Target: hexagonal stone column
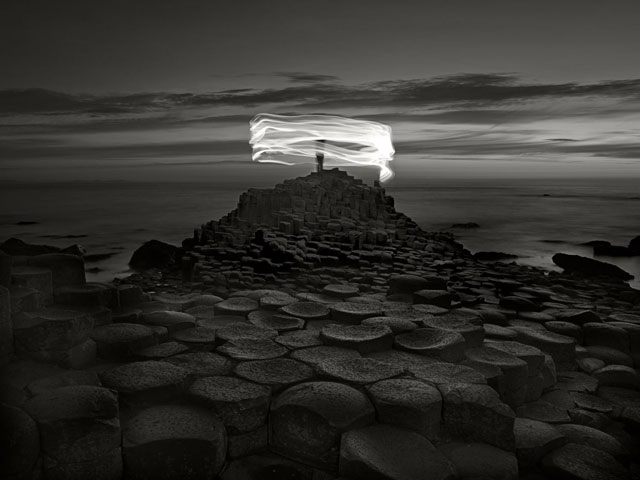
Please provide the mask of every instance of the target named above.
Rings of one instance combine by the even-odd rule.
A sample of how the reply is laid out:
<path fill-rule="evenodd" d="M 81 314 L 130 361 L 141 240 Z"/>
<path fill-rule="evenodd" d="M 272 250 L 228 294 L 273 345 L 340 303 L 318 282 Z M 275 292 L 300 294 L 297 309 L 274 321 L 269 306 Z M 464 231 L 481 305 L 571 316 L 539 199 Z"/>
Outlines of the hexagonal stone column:
<path fill-rule="evenodd" d="M 341 302 L 330 305 L 331 315 L 332 320 L 339 323 L 352 324 L 360 324 L 361 321 L 367 318 L 381 316 L 385 314 L 381 304 L 372 302 Z"/>
<path fill-rule="evenodd" d="M 215 304 L 214 308 L 217 313 L 224 315 L 236 315 L 246 317 L 251 312 L 261 307 L 257 301 L 247 297 L 231 297 L 231 298 Z"/>
<path fill-rule="evenodd" d="M 326 360 L 320 363 L 316 368 L 319 376 L 359 386 L 398 376 L 402 374 L 404 370 L 402 367 L 382 362 L 368 357 L 366 358 L 349 358 L 341 360 Z"/>
<path fill-rule="evenodd" d="M 414 353 L 441 359 L 443 361 L 456 363 L 463 360 L 466 343 L 463 336 L 459 333 L 450 331 L 432 328 L 419 328 L 414 331 L 397 335 L 394 344 L 396 348 Z"/>
<path fill-rule="evenodd" d="M 423 289 L 413 293 L 413 302 L 416 304 L 425 304 L 437 306 L 443 308 L 450 308 L 452 297 L 451 293 L 446 290 L 437 290 Z"/>
<path fill-rule="evenodd" d="M 104 359 L 113 360 L 119 360 L 128 358 L 135 354 L 137 351 L 157 344 L 157 339 L 153 330 L 147 326 L 127 323 L 116 323 L 97 327 L 91 332 L 91 338 L 96 342 L 97 346 L 98 356 Z"/>
<path fill-rule="evenodd" d="M 302 301 L 282 307 L 281 310 L 284 314 L 300 318 L 304 320 L 321 320 L 329 317 L 330 311 L 325 305 L 310 301 Z"/>
<path fill-rule="evenodd" d="M 228 450 L 228 456 L 234 458 L 247 455 L 256 451 L 266 449 L 267 445 L 268 431 L 266 426 L 270 397 L 270 388 L 240 379 L 231 377 L 213 377 L 201 378 L 195 381 L 188 391 L 188 396 L 195 401 L 211 409 L 222 418 L 227 430 Z"/>
<path fill-rule="evenodd" d="M 45 477 L 55 479 L 79 479 L 91 478 L 102 479 L 117 479 L 122 475 L 121 444 L 121 435 L 117 396 L 112 390 L 100 387 L 83 385 L 63 387 L 37 395 L 27 402 L 26 409 L 35 419 L 38 424 L 40 432 L 41 447 L 44 454 L 43 465 Z"/>
<path fill-rule="evenodd" d="M 186 479 L 210 479 L 216 477 L 222 467 L 226 453 L 226 437 L 224 425 L 216 416 L 206 409 L 200 407 L 177 405 L 165 405 L 145 409 L 125 423 L 123 430 L 124 479 L 143 479 L 156 480 L 181 478 Z"/>
<path fill-rule="evenodd" d="M 472 366 L 498 367 L 502 373 L 499 383 L 500 387 L 499 393 L 502 399 L 510 405 L 515 406 L 521 405 L 525 401 L 527 390 L 528 366 L 526 362 L 508 352 L 487 346 L 469 349 L 464 353 Z M 493 345 L 492 342 L 486 345 Z"/>
<path fill-rule="evenodd" d="M 406 379 L 391 379 L 381 381 L 367 387 L 367 390 L 376 409 L 378 422 L 384 423 L 413 430 L 430 440 L 437 440 L 440 427 L 442 404 L 442 398 L 438 389 L 418 380 Z"/>
<path fill-rule="evenodd" d="M 53 283 L 51 270 L 44 268 L 42 268 L 23 266 L 12 267 L 11 273 L 12 281 L 14 285 L 37 290 L 41 293 L 43 302 L 48 306 L 53 300 Z"/>
<path fill-rule="evenodd" d="M 425 318 L 422 322 L 425 327 L 437 328 L 440 329 L 459 333 L 464 337 L 467 349 L 468 348 L 476 347 L 482 345 L 485 333 L 483 326 L 472 323 L 472 321 L 466 318 L 450 318 L 446 317 L 431 317 Z"/>
<path fill-rule="evenodd" d="M 259 340 L 257 339 L 247 339 L 245 340 L 235 340 L 228 342 L 217 348 L 217 352 L 238 361 L 265 360 L 284 356 L 288 353 L 288 349 L 272 340 L 266 339 Z"/>
<path fill-rule="evenodd" d="M 428 276 L 422 277 L 410 274 L 393 275 L 389 280 L 389 289 L 386 295 L 391 295 L 401 293 L 412 293 L 424 289 L 446 289 L 447 285 L 447 280 L 443 278 L 432 276 Z"/>
<path fill-rule="evenodd" d="M 284 456 L 316 467 L 337 470 L 340 445 L 340 438 L 343 432 L 368 425 L 375 420 L 375 410 L 365 394 L 347 385 L 331 382 L 311 382 L 297 385 L 286 390 L 279 395 L 272 404 L 269 424 L 271 449 Z"/>
<path fill-rule="evenodd" d="M 94 319 L 89 315 L 78 311 L 48 308 L 32 312 L 24 312 L 15 317 L 13 322 L 16 353 L 41 361 L 57 363 L 64 366 L 71 366 L 74 348 L 80 346 L 89 339 L 89 335 L 94 325 Z M 95 349 L 92 357 L 88 359 L 87 364 L 95 359 Z"/>
<path fill-rule="evenodd" d="M 114 298 L 117 302 L 117 293 L 115 293 L 113 287 L 94 283 L 79 285 L 69 285 L 57 288 L 54 292 L 55 301 L 57 304 L 77 306 L 102 306 L 109 307 L 114 305 Z"/>
<path fill-rule="evenodd" d="M 520 418 L 516 418 L 514 424 L 514 431 L 516 450 L 516 454 L 520 468 L 525 469 L 534 467 L 543 456 L 566 443 L 566 438 L 557 428 L 544 422 L 530 419 Z"/>
<path fill-rule="evenodd" d="M 475 442 L 486 443 L 508 451 L 514 451 L 515 443 L 513 430 L 515 415 L 511 408 L 501 402 L 497 393 L 489 386 L 473 384 L 452 383 L 437 385 L 443 398 L 442 434 L 455 441 Z"/>
<path fill-rule="evenodd" d="M 529 345 L 533 346 L 548 354 L 553 358 L 558 370 L 573 370 L 575 363 L 575 338 L 557 334 L 547 331 L 540 331 L 524 327 L 512 327 L 513 330 L 517 332 L 517 341 Z"/>
<path fill-rule="evenodd" d="M 8 362 L 14 348 L 13 341 L 13 327 L 11 315 L 11 310 L 10 293 L 8 289 L 0 285 L 0 365 L 3 365 Z"/>
<path fill-rule="evenodd" d="M 186 313 L 174 311 L 156 311 L 149 313 L 143 313 L 142 318 L 143 323 L 150 326 L 161 326 L 167 328 L 170 333 L 173 333 L 181 330 L 196 327 L 196 322 L 195 317 Z"/>
<path fill-rule="evenodd" d="M 328 284 L 323 289 L 323 293 L 332 296 L 343 299 L 357 295 L 360 289 L 355 285 L 345 284 Z"/>
<path fill-rule="evenodd" d="M 348 348 L 356 350 L 361 354 L 366 354 L 390 349 L 393 344 L 393 335 L 390 327 L 383 325 L 328 325 L 321 330 L 320 337 L 326 345 Z"/>
<path fill-rule="evenodd" d="M 541 462 L 543 471 L 551 478 L 575 478 L 579 479 L 620 480 L 630 478 L 627 470 L 608 453 L 589 446 L 569 443 L 546 455 Z"/>
<path fill-rule="evenodd" d="M 444 454 L 451 464 L 458 478 L 471 479 L 485 479 L 518 480 L 519 476 L 518 466 L 518 462 L 514 454 L 483 443 L 449 443 L 438 447 L 439 451 Z"/>
<path fill-rule="evenodd" d="M 363 479 L 415 480 L 419 479 L 442 480 L 455 478 L 450 465 L 445 456 L 441 453 L 426 439 L 413 431 L 402 429 L 388 425 L 375 425 L 346 432 L 342 438 L 339 470 L 341 475 L 348 478 Z"/>
<path fill-rule="evenodd" d="M 277 359 L 242 362 L 237 365 L 235 369 L 236 375 L 254 382 L 271 387 L 275 391 L 277 391 L 297 383 L 312 379 L 314 375 L 313 369 L 308 365 L 300 361 L 288 358 L 277 358 Z"/>
<path fill-rule="evenodd" d="M 0 403 L 0 424 L 4 428 L 0 429 L 0 444 L 9 446 L 9 451 L 5 451 L 5 455 L 0 465 L 0 475 L 4 478 L 16 479 L 27 478 L 34 478 L 33 471 L 40 452 L 40 444 L 38 428 L 35 422 L 29 415 L 19 408 Z"/>
<path fill-rule="evenodd" d="M 617 326 L 606 323 L 596 323 L 590 322 L 584 324 L 582 327 L 584 335 L 584 345 L 588 346 L 595 345 L 609 347 L 629 354 L 630 348 L 629 334 L 624 329 Z"/>
<path fill-rule="evenodd" d="M 270 398 L 270 389 L 265 386 L 233 377 L 214 376 L 197 379 L 188 390 L 187 396 L 203 406 L 213 409 L 221 418 L 230 434 L 236 434 L 255 430 L 266 423 Z"/>
<path fill-rule="evenodd" d="M 53 286 L 54 290 L 60 287 L 68 285 L 80 285 L 86 283 L 84 262 L 83 258 L 76 255 L 57 253 L 37 255 L 28 258 L 27 263 L 29 266 L 50 269 L 52 273 Z"/>
<path fill-rule="evenodd" d="M 478 371 L 470 367 L 462 365 L 436 361 L 428 365 L 414 365 L 407 368 L 408 372 L 417 378 L 432 385 L 436 385 L 448 383 L 470 383 L 483 385 L 487 383 L 484 375 Z"/>
<path fill-rule="evenodd" d="M 347 349 L 339 347 L 325 346 L 318 346 L 316 347 L 301 348 L 291 352 L 290 357 L 308 364 L 316 368 L 325 361 L 341 361 L 355 358 L 359 358 L 362 356 L 355 350 Z"/>
<path fill-rule="evenodd" d="M 163 361 L 143 361 L 126 364 L 104 372 L 100 376 L 104 386 L 118 391 L 123 399 L 129 403 L 158 403 L 180 397 L 189 375 L 188 370 L 184 369 Z"/>
<path fill-rule="evenodd" d="M 280 333 L 298 330 L 304 328 L 305 321 L 300 318 L 282 314 L 275 313 L 268 310 L 257 310 L 250 313 L 248 317 L 249 322 L 259 327 L 276 330 Z"/>
<path fill-rule="evenodd" d="M 184 369 L 188 371 L 191 377 L 225 376 L 231 373 L 233 366 L 233 362 L 227 358 L 217 354 L 209 352 L 192 352 L 188 353 L 182 353 L 166 358 L 162 360 Z"/>
<path fill-rule="evenodd" d="M 377 325 L 385 325 L 389 327 L 394 334 L 409 332 L 418 328 L 416 324 L 409 319 L 403 318 L 401 314 L 394 316 L 369 317 L 361 322 L 361 325 L 366 325 L 370 326 Z"/>

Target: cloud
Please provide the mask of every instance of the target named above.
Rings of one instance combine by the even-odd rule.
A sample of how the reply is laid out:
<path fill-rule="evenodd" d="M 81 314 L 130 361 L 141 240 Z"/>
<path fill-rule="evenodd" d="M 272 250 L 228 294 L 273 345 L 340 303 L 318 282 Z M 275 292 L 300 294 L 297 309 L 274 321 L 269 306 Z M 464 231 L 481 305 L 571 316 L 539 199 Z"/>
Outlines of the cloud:
<path fill-rule="evenodd" d="M 274 75 L 288 79 L 290 82 L 299 83 L 315 83 L 334 82 L 339 81 L 339 77 L 332 75 L 307 73 L 305 72 L 285 71 L 287 72 L 274 72 Z"/>
<path fill-rule="evenodd" d="M 251 148 L 246 140 L 221 140 L 183 141 L 143 142 L 131 144 L 95 145 L 81 145 L 56 141 L 41 140 L 35 143 L 31 141 L 2 142 L 0 146 L 0 155 L 6 158 L 16 159 L 21 158 L 46 158 L 85 159 L 89 162 L 100 159 L 139 158 L 159 158 L 193 156 L 208 156 L 212 158 L 216 155 L 234 155 L 243 154 L 249 157 L 251 152 Z"/>
<path fill-rule="evenodd" d="M 586 84 L 571 83 L 557 84 L 538 84 L 526 83 L 513 74 L 461 74 L 429 79 L 391 80 L 352 86 L 337 84 L 334 76 L 294 72 L 280 72 L 276 74 L 288 78 L 295 85 L 282 88 L 256 89 L 234 89 L 208 93 L 172 93 L 156 92 L 125 95 L 76 95 L 40 89 L 12 90 L 0 91 L 0 110 L 6 114 L 68 113 L 107 114 L 137 113 L 153 111 L 165 111 L 180 107 L 255 106 L 286 105 L 293 107 L 316 108 L 419 107 L 452 105 L 478 108 L 483 106 L 545 98 L 570 98 L 590 96 L 630 99 L 640 101 L 640 79 L 618 80 Z"/>
<path fill-rule="evenodd" d="M 534 84 L 508 73 L 486 74 L 463 74 L 423 79 L 382 81 L 359 85 L 340 85 L 335 77 L 301 72 L 279 72 L 275 74 L 291 81 L 285 87 L 264 89 L 243 88 L 204 93 L 143 92 L 134 94 L 94 95 L 74 94 L 38 89 L 0 91 L 0 156 L 15 161 L 31 158 L 71 158 L 75 161 L 138 159 L 145 162 L 177 158 L 249 156 L 250 148 L 245 137 L 251 117 L 260 111 L 287 114 L 314 113 L 334 113 L 386 123 L 394 128 L 394 142 L 398 156 L 408 155 L 470 159 L 535 157 L 537 161 L 566 161 L 595 157 L 633 161 L 640 158 L 640 146 L 632 126 L 639 121 L 640 79 L 592 83 Z"/>

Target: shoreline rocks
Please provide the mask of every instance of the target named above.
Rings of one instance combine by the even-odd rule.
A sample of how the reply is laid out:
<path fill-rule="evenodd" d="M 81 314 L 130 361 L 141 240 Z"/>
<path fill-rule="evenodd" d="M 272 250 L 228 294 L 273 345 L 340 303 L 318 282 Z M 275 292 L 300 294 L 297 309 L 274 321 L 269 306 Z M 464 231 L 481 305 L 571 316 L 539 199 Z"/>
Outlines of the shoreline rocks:
<path fill-rule="evenodd" d="M 587 276 L 596 277 L 609 277 L 614 279 L 627 280 L 633 279 L 632 275 L 615 265 L 581 256 L 559 253 L 551 257 L 554 263 L 569 273 L 575 273 Z"/>

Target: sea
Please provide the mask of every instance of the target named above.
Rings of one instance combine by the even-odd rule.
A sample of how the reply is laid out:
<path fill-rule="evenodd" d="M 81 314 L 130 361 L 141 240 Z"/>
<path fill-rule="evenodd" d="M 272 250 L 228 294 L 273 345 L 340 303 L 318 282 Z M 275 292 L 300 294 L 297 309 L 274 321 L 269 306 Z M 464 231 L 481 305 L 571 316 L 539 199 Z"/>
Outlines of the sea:
<path fill-rule="evenodd" d="M 394 196 L 396 209 L 408 215 L 427 231 L 450 231 L 470 252 L 497 251 L 517 255 L 516 263 L 558 271 L 551 259 L 553 254 L 560 252 L 593 257 L 592 248 L 580 244 L 594 240 L 606 240 L 615 245 L 627 245 L 632 238 L 640 234 L 640 178 L 471 179 L 439 178 L 406 184 L 395 183 L 387 186 L 387 194 Z M 148 240 L 155 239 L 178 245 L 184 238 L 191 237 L 195 227 L 221 217 L 236 207 L 239 196 L 249 185 L 221 180 L 167 181 L 74 181 L 0 182 L 0 242 L 14 236 L 26 242 L 64 247 L 74 244 L 81 244 L 89 255 L 100 255 L 87 263 L 89 281 L 107 281 L 130 274 L 127 263 L 135 249 Z M 640 289 L 640 257 L 621 258 L 595 257 L 600 260 L 616 264 L 636 277 L 631 285 Z M 478 228 L 456 228 L 454 224 L 476 223 Z M 250 186 L 267 187 L 266 180 Z"/>

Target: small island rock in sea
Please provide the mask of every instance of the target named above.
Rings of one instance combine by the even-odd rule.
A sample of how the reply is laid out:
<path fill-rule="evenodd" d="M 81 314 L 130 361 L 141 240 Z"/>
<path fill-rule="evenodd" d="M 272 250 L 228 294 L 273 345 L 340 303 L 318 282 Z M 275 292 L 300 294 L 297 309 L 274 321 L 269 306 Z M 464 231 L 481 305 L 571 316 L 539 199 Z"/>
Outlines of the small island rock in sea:
<path fill-rule="evenodd" d="M 320 479 L 528 478 L 532 476 L 623 479 L 638 471 L 640 418 L 640 293 L 617 276 L 548 272 L 511 263 L 478 261 L 449 234 L 426 232 L 396 208 L 380 185 L 369 186 L 337 169 L 283 182 L 272 189 L 250 189 L 241 196 L 237 208 L 221 219 L 204 224 L 179 247 L 142 249 L 139 273 L 110 284 L 86 283 L 82 257 L 60 252 L 0 256 L 0 292 L 2 435 L 11 452 L 1 468 L 5 478 L 193 478 L 250 479 L 281 478 Z"/>

